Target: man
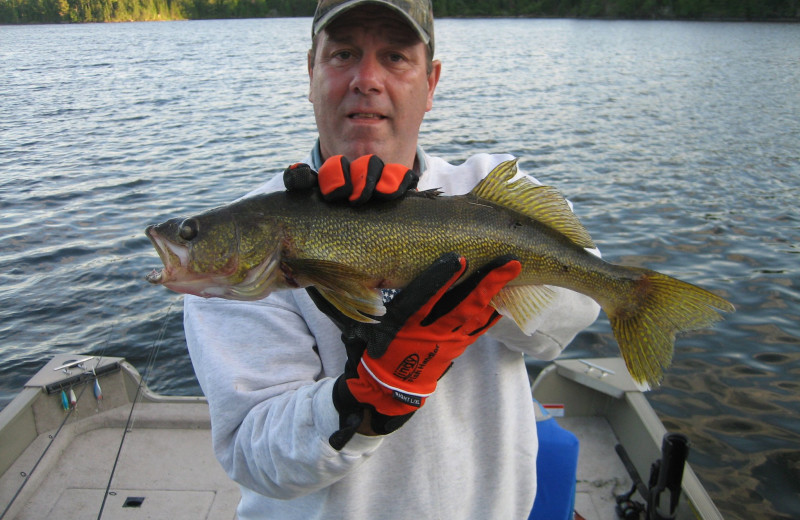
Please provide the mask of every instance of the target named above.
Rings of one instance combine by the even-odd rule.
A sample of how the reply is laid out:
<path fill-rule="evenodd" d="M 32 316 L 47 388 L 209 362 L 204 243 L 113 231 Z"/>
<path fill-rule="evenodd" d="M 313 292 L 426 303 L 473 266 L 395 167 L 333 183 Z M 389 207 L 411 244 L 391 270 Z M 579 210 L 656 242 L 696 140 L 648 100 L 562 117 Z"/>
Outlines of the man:
<path fill-rule="evenodd" d="M 387 313 L 374 324 L 361 324 L 337 312 L 312 290 L 283 291 L 256 302 L 185 297 L 185 324 L 187 341 L 196 373 L 210 404 L 214 448 L 222 466 L 242 486 L 239 519 L 504 519 L 527 518 L 536 494 L 536 429 L 523 353 L 549 359 L 557 356 L 578 331 L 595 320 L 599 307 L 583 295 L 556 288 L 558 295 L 542 316 L 535 335 L 526 337 L 510 320 L 500 318 L 487 301 L 519 272 L 517 260 L 501 257 L 452 289 L 465 266 L 459 255 L 446 255 L 386 305 Z M 321 0 L 314 19 L 312 48 L 308 57 L 310 93 L 320 140 L 305 162 L 318 171 L 321 192 L 343 204 L 400 196 L 418 180 L 418 189 L 438 188 L 449 195 L 466 193 L 506 156 L 476 155 L 458 167 L 424 153 L 416 141 L 423 116 L 431 107 L 442 64 L 434 60 L 433 18 L 430 0 L 352 1 Z M 432 361 L 419 378 L 404 378 L 390 372 L 397 362 L 426 352 Z M 309 186 L 295 175 L 302 167 L 288 169 L 287 186 L 302 189 Z M 251 193 L 285 189 L 279 176 Z"/>

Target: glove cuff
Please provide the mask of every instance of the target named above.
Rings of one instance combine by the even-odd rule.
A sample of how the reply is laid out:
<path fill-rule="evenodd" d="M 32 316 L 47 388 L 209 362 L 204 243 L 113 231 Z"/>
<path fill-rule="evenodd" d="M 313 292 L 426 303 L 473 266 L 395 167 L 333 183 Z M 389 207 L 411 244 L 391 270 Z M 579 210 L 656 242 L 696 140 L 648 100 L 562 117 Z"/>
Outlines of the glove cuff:
<path fill-rule="evenodd" d="M 386 415 L 377 411 L 374 405 L 359 402 L 352 393 L 349 385 L 358 380 L 346 379 L 343 374 L 335 382 L 332 394 L 334 406 L 339 414 L 339 429 L 329 437 L 329 444 L 339 452 L 354 435 L 362 422 L 365 409 L 371 409 L 371 417 L 370 426 L 377 435 L 385 435 L 394 432 L 407 422 L 413 414 L 415 410 L 399 415 Z"/>
<path fill-rule="evenodd" d="M 398 416 L 413 412 L 422 406 L 430 393 L 421 394 L 416 392 L 411 392 L 399 386 L 393 386 L 382 381 L 379 374 L 374 373 L 367 365 L 366 361 L 363 357 L 357 368 L 358 378 L 345 380 L 350 392 L 357 401 L 371 405 L 378 413 L 390 416 Z"/>

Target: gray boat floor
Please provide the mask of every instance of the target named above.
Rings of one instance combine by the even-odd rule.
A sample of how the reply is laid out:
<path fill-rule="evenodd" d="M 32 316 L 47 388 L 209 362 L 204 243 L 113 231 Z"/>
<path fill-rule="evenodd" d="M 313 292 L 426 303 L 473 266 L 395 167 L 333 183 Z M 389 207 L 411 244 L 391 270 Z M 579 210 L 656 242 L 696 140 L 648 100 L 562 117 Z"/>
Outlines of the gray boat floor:
<path fill-rule="evenodd" d="M 138 405 L 132 428 L 127 432 L 121 451 L 120 446 L 129 407 L 120 407 L 86 419 L 93 424 L 85 425 L 80 421 L 67 425 L 58 437 L 65 440 L 54 444 L 34 472 L 24 489 L 26 503 L 13 518 L 21 520 L 55 518 L 64 520 L 98 518 L 102 508 L 102 519 L 218 519 L 233 520 L 240 494 L 238 486 L 227 477 L 212 453 L 207 404 L 201 403 L 142 403 Z M 0 503 L 5 503 L 18 485 L 7 479 L 11 476 L 18 478 L 20 483 L 50 442 L 49 435 L 41 435 L 18 459 L 4 477 L 0 491 Z M 118 451 L 119 456 L 105 505 L 101 505 Z"/>
<path fill-rule="evenodd" d="M 557 419 L 561 426 L 576 435 L 580 442 L 575 505 L 575 510 L 588 520 L 618 520 L 615 511 L 616 502 L 615 497 L 630 490 L 632 482 L 625 468 L 614 449 L 617 442 L 615 435 L 604 417 L 562 417 Z"/>
<path fill-rule="evenodd" d="M 102 519 L 140 519 L 149 518 L 234 520 L 239 494 L 238 488 L 224 473 L 212 453 L 206 403 L 182 404 L 143 404 L 138 409 L 133 426 L 126 436 L 103 510 Z M 68 520 L 98 517 L 123 431 L 119 424 L 124 424 L 123 410 L 112 410 L 97 417 L 109 414 L 120 416 L 102 419 L 112 427 L 102 426 L 68 434 L 69 441 L 56 448 L 56 454 L 49 453 L 50 461 L 43 461 L 28 482 L 27 501 L 14 518 L 19 520 L 53 518 Z M 630 481 L 613 448 L 616 440 L 605 419 L 600 417 L 568 417 L 557 419 L 561 425 L 576 434 L 580 441 L 576 510 L 588 520 L 615 520 L 614 495 L 628 490 Z M 6 476 L 17 476 L 21 482 L 24 472 L 30 471 L 50 439 L 42 434 L 16 462 Z M 11 481 L 4 479 L 0 497 L 7 499 L 17 486 Z"/>

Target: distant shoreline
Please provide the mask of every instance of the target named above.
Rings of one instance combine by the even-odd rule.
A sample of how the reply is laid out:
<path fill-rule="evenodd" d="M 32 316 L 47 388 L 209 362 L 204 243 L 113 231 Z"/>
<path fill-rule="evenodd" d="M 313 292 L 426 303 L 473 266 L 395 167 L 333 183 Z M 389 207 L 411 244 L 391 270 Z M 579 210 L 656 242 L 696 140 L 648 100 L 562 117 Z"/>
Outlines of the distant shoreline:
<path fill-rule="evenodd" d="M 800 23 L 800 3 L 796 0 L 774 0 L 766 7 L 761 0 L 719 0 L 712 3 L 705 0 L 628 0 L 573 0 L 569 2 L 554 0 L 518 0 L 511 2 L 504 0 L 459 0 L 457 10 L 451 6 L 454 2 L 437 2 L 434 8 L 436 19 L 515 18 L 542 19 L 674 21 Z M 282 0 L 249 0 L 245 2 L 237 0 L 0 0 L 0 25 L 147 21 L 168 21 L 214 19 L 245 19 L 305 17 L 312 17 L 318 0 L 294 0 L 288 4 Z M 507 9 L 510 3 L 515 9 Z"/>
<path fill-rule="evenodd" d="M 719 23 L 760 23 L 791 24 L 800 23 L 800 17 L 790 18 L 736 18 L 732 17 L 696 18 L 669 18 L 665 17 L 655 18 L 613 17 L 556 16 L 532 15 L 487 15 L 483 16 L 475 15 L 467 16 L 446 16 L 438 17 L 437 20 L 448 19 L 474 20 L 485 19 L 534 19 L 549 20 L 624 21 L 651 22 L 696 22 Z M 168 18 L 162 17 L 154 18 L 77 21 L 62 20 L 56 21 L 17 21 L 13 22 L 0 20 L 0 26 L 53 25 L 71 25 L 101 23 L 133 23 L 156 22 L 189 21 L 217 20 L 254 19 L 303 18 L 292 16 L 262 16 L 260 17 L 230 17 L 208 18 L 192 18 L 182 17 Z"/>

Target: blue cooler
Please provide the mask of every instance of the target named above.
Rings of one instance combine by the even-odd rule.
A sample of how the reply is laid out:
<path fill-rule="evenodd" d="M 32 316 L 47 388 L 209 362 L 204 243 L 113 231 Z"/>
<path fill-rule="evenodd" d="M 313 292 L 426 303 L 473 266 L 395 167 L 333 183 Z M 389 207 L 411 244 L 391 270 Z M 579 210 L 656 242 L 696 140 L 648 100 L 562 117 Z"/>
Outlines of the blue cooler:
<path fill-rule="evenodd" d="M 572 520 L 574 516 L 579 441 L 575 435 L 561 427 L 552 416 L 538 402 L 534 401 L 536 411 L 539 448 L 537 459 L 537 493 L 529 520 Z"/>

